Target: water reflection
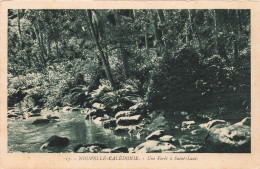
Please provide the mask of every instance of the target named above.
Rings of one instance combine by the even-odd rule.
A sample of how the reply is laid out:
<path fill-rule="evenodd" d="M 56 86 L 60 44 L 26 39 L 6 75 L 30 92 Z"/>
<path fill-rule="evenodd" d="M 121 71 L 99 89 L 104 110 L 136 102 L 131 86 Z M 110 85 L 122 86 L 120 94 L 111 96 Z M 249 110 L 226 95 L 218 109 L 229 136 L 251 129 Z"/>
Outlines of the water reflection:
<path fill-rule="evenodd" d="M 84 116 L 79 112 L 61 113 L 63 112 L 45 112 L 42 116 L 46 117 L 47 115 L 52 113 L 53 116 L 60 116 L 60 122 L 53 123 L 42 125 L 32 125 L 32 122 L 39 117 L 33 117 L 26 119 L 20 119 L 12 120 L 8 119 L 8 152 L 46 152 L 44 153 L 52 152 L 72 152 L 73 147 L 78 144 L 88 144 L 99 143 L 104 144 L 112 148 L 119 146 L 134 147 L 144 141 L 135 137 L 130 137 L 129 134 L 121 135 L 115 135 L 113 131 L 109 129 L 104 129 L 101 122 L 89 120 L 84 120 Z M 62 150 L 46 150 L 40 151 L 41 145 L 49 138 L 54 135 L 57 135 L 62 137 L 66 137 L 70 139 L 70 145 Z"/>

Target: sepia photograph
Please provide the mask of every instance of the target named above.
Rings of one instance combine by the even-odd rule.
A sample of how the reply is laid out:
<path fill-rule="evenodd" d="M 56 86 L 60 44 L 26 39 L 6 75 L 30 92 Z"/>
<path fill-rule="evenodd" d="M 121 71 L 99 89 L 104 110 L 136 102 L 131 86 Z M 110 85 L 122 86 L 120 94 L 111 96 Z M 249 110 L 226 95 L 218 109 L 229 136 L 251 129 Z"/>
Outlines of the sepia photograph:
<path fill-rule="evenodd" d="M 8 9 L 8 24 L 7 103 L 8 107 L 7 124 L 8 153 L 251 153 L 251 9 L 245 9 L 21 9 Z"/>

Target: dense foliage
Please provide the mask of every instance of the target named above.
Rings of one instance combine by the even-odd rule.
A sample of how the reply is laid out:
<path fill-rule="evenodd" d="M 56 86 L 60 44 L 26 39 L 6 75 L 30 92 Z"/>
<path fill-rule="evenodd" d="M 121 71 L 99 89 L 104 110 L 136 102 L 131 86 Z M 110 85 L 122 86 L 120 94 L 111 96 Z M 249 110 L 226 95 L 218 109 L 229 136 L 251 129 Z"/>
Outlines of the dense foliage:
<path fill-rule="evenodd" d="M 186 111 L 190 112 L 211 111 L 218 113 L 233 111 L 250 112 L 250 10 L 244 10 L 30 10 L 18 9 L 8 11 L 8 71 L 9 75 L 8 92 L 8 105 L 30 107 L 38 106 L 52 108 L 56 106 L 74 105 L 83 107 L 87 107 L 94 102 L 101 102 L 114 111 L 137 105 L 146 105 L 141 109 L 146 109 L 151 112 L 158 109 L 163 110 L 170 114 L 175 111 Z"/>

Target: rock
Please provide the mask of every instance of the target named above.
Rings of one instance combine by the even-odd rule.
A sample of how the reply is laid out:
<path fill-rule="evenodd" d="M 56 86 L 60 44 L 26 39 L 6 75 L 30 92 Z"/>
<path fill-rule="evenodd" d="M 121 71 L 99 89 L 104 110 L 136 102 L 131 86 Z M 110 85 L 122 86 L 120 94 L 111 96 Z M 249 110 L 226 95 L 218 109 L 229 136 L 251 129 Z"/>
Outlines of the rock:
<path fill-rule="evenodd" d="M 51 120 L 55 120 L 60 118 L 57 116 L 53 116 L 49 115 L 48 114 L 47 119 Z"/>
<path fill-rule="evenodd" d="M 142 109 L 145 105 L 144 103 L 138 103 L 134 105 L 130 107 L 129 106 L 129 110 L 138 110 Z"/>
<path fill-rule="evenodd" d="M 188 149 L 199 149 L 201 147 L 199 145 L 195 145 L 189 144 L 190 145 L 186 145 L 182 146 L 183 148 L 187 150 Z"/>
<path fill-rule="evenodd" d="M 102 150 L 101 149 L 99 146 L 91 145 L 93 146 L 89 146 L 89 152 L 92 153 L 98 153 Z"/>
<path fill-rule="evenodd" d="M 50 123 L 50 120 L 48 119 L 37 119 L 35 120 L 34 120 L 32 124 L 36 125 L 41 124 L 46 124 Z"/>
<path fill-rule="evenodd" d="M 198 129 L 191 131 L 192 136 L 193 135 L 199 135 L 204 136 L 202 135 L 207 135 L 207 130 L 204 128 L 200 128 L 202 129 Z"/>
<path fill-rule="evenodd" d="M 86 147 L 87 152 L 91 152 L 90 151 L 90 147 L 93 147 L 91 148 L 92 150 L 91 151 L 94 151 L 95 147 L 100 147 L 97 149 L 101 149 L 99 150 L 107 148 L 106 147 L 106 145 L 97 143 L 93 143 L 95 144 L 78 144 L 73 148 L 73 152 L 78 152 L 80 148 L 84 147 L 85 149 Z"/>
<path fill-rule="evenodd" d="M 181 127 L 182 125 L 182 129 L 180 130 L 186 130 L 190 129 L 194 127 L 195 123 L 194 121 L 183 121 Z"/>
<path fill-rule="evenodd" d="M 27 117 L 37 117 L 41 116 L 41 114 L 31 114 Z"/>
<path fill-rule="evenodd" d="M 114 119 L 110 119 L 112 120 L 107 120 L 103 122 L 104 128 L 109 128 L 116 127 L 116 120 Z"/>
<path fill-rule="evenodd" d="M 129 117 L 131 113 L 131 111 L 118 111 L 120 112 L 116 113 L 115 118 L 117 119 L 121 117 Z"/>
<path fill-rule="evenodd" d="M 210 128 L 208 135 L 205 140 L 205 151 L 211 153 L 211 152 L 218 153 L 250 153 L 251 147 L 251 130 L 249 126 L 239 125 L 218 124 Z"/>
<path fill-rule="evenodd" d="M 129 154 L 130 153 L 134 153 L 134 149 L 135 148 L 131 147 L 129 148 L 128 149 Z"/>
<path fill-rule="evenodd" d="M 53 111 L 59 111 L 60 109 L 60 107 L 59 106 L 55 106 L 53 109 Z"/>
<path fill-rule="evenodd" d="M 111 149 L 109 148 L 105 148 L 107 149 L 103 149 L 99 152 L 102 153 L 110 153 L 111 151 Z"/>
<path fill-rule="evenodd" d="M 14 114 L 10 114 L 6 117 L 11 118 L 18 118 L 19 116 Z"/>
<path fill-rule="evenodd" d="M 185 116 L 186 116 L 190 113 L 183 111 L 180 113 L 180 115 Z"/>
<path fill-rule="evenodd" d="M 105 108 L 104 104 L 98 103 L 94 103 L 92 106 L 93 108 L 98 109 L 103 109 L 101 110 L 105 109 Z"/>
<path fill-rule="evenodd" d="M 156 140 L 163 136 L 165 133 L 165 131 L 163 130 L 157 130 L 153 132 L 148 136 L 147 135 L 146 140 Z"/>
<path fill-rule="evenodd" d="M 126 147 L 116 147 L 112 149 L 112 151 L 116 151 L 120 153 L 128 153 L 128 148 Z"/>
<path fill-rule="evenodd" d="M 61 110 L 65 113 L 71 112 L 69 111 L 73 108 L 71 107 L 67 106 L 65 107 Z"/>
<path fill-rule="evenodd" d="M 167 142 L 162 142 L 153 140 L 149 140 L 137 146 L 134 151 L 137 153 L 158 153 L 166 151 L 176 150 L 176 147 L 173 145 Z"/>
<path fill-rule="evenodd" d="M 242 120 L 242 121 L 235 124 L 233 125 L 242 125 L 251 126 L 251 118 L 249 117 L 247 117 Z"/>
<path fill-rule="evenodd" d="M 40 150 L 41 149 L 53 147 L 63 148 L 69 145 L 69 139 L 65 137 L 60 137 L 56 135 L 55 135 L 51 137 L 41 146 Z"/>
<path fill-rule="evenodd" d="M 117 126 L 114 131 L 114 132 L 119 134 L 120 133 L 125 133 L 129 131 L 129 127 L 127 126 Z"/>
<path fill-rule="evenodd" d="M 223 120 L 219 120 L 217 119 L 215 120 L 209 121 L 206 126 L 207 131 L 208 130 L 214 126 L 218 124 L 227 124 L 227 122 Z"/>
<path fill-rule="evenodd" d="M 98 125 L 101 125 L 102 123 L 102 117 L 98 117 L 94 118 L 93 116 L 93 122 Z"/>
<path fill-rule="evenodd" d="M 160 141 L 168 142 L 171 142 L 173 138 L 173 136 L 169 135 L 165 135 L 159 138 Z"/>
<path fill-rule="evenodd" d="M 185 153 L 187 151 L 184 149 L 180 149 L 173 151 L 173 153 Z"/>
<path fill-rule="evenodd" d="M 77 153 L 85 153 L 89 151 L 86 147 L 80 147 L 77 151 Z"/>
<path fill-rule="evenodd" d="M 136 116 L 126 117 L 121 117 L 116 121 L 117 125 L 127 126 L 128 125 L 136 125 L 140 122 L 141 118 L 141 115 L 134 115 Z"/>
<path fill-rule="evenodd" d="M 36 107 L 32 109 L 31 113 L 36 114 L 42 113 L 41 112 L 42 109 L 37 107 Z"/>

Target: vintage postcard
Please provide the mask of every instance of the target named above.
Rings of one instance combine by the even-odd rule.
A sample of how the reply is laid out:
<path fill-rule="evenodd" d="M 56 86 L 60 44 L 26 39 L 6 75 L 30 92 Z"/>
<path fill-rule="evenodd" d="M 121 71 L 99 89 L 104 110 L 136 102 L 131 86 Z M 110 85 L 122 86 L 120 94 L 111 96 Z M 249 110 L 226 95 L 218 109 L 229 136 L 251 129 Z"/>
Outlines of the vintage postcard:
<path fill-rule="evenodd" d="M 21 168 L 171 168 L 260 168 L 260 154 L 259 147 L 260 131 L 258 123 L 260 119 L 258 102 L 260 93 L 259 87 L 260 65 L 260 1 L 46 1 L 14 1 L 0 1 L 0 81 L 1 87 L 0 112 L 0 168 L 6 169 Z"/>

